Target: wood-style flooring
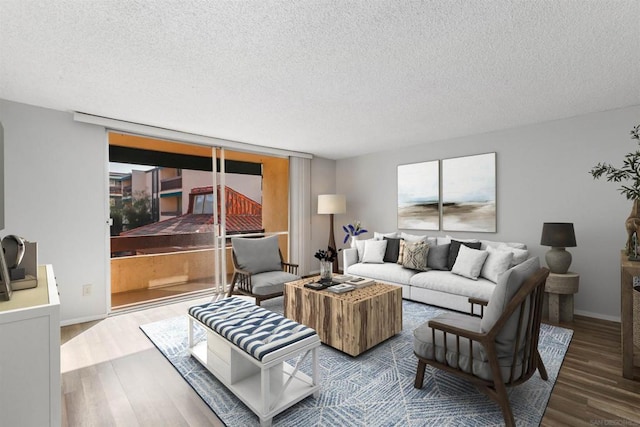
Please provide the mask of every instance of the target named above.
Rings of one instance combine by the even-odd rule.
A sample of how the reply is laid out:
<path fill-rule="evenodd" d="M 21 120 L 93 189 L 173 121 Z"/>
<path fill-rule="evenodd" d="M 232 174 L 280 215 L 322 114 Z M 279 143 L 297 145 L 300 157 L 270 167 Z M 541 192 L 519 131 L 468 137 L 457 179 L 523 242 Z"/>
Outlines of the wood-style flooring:
<path fill-rule="evenodd" d="M 184 314 L 189 306 L 210 300 L 204 298 L 113 316 L 101 321 L 63 327 L 61 347 L 63 426 L 223 426 L 221 422 L 139 329 L 140 325 Z M 542 421 L 542 426 L 640 426 L 640 375 L 636 381 L 624 379 L 621 374 L 620 323 L 577 316 L 574 322 L 560 325 L 574 329 L 574 335 Z"/>

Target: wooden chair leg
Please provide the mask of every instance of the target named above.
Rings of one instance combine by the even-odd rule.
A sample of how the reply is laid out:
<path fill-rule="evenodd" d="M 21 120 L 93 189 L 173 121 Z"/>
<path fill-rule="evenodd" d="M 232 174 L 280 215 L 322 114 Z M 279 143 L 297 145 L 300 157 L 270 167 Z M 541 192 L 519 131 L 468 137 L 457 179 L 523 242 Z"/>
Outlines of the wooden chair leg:
<path fill-rule="evenodd" d="M 495 384 L 495 386 L 497 401 L 502 411 L 506 427 L 515 427 L 515 421 L 510 405 L 505 384 L 501 382 Z"/>
<path fill-rule="evenodd" d="M 229 289 L 227 293 L 227 297 L 231 297 L 232 296 L 236 281 L 237 277 L 237 273 L 234 272 L 231 283 L 229 287 Z"/>
<path fill-rule="evenodd" d="M 546 369 L 544 365 L 541 357 L 537 349 L 536 348 L 537 366 L 537 367 L 540 373 L 541 378 L 546 381 L 548 380 L 548 375 Z"/>
<path fill-rule="evenodd" d="M 420 389 L 423 387 L 424 373 L 425 373 L 426 363 L 420 360 L 418 362 L 416 376 L 414 384 L 414 387 Z"/>

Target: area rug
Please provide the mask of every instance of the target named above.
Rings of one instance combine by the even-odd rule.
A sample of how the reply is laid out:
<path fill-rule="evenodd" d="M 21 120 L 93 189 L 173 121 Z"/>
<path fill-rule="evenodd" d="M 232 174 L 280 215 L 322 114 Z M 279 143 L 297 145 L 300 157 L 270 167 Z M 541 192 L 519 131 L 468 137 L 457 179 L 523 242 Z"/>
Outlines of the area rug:
<path fill-rule="evenodd" d="M 319 351 L 319 363 L 321 367 L 321 390 L 319 398 L 309 397 L 273 418 L 273 426 L 498 426 L 504 424 L 502 413 L 497 405 L 468 382 L 427 366 L 423 389 L 414 389 L 417 360 L 413 353 L 413 330 L 425 321 L 445 311 L 435 307 L 403 300 L 403 332 L 354 358 L 323 344 Z M 238 399 L 188 353 L 187 344 L 188 319 L 186 315 L 141 326 L 142 330 L 162 353 L 224 423 L 230 427 L 259 425 L 259 419 Z M 549 381 L 543 381 L 537 373 L 524 384 L 509 389 L 509 398 L 517 425 L 524 426 L 539 425 L 543 415 L 573 333 L 568 329 L 542 324 L 539 349 L 549 376 Z M 274 303 L 264 304 L 265 308 L 282 313 L 282 299 Z M 195 339 L 205 339 L 204 331 L 199 329 Z M 309 365 L 301 369 L 310 374 Z"/>

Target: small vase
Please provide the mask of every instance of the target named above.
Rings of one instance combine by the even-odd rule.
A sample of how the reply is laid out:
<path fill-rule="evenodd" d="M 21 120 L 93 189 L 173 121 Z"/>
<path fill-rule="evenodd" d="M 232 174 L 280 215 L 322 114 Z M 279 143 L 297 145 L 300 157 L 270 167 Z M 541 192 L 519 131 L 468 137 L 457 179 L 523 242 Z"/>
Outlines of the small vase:
<path fill-rule="evenodd" d="M 328 261 L 321 260 L 320 263 L 320 280 L 323 281 L 331 281 L 332 277 L 332 271 L 333 263 Z"/>
<path fill-rule="evenodd" d="M 353 235 L 355 236 L 351 236 L 350 241 L 350 247 L 352 248 L 356 248 L 356 244 L 357 236 Z"/>

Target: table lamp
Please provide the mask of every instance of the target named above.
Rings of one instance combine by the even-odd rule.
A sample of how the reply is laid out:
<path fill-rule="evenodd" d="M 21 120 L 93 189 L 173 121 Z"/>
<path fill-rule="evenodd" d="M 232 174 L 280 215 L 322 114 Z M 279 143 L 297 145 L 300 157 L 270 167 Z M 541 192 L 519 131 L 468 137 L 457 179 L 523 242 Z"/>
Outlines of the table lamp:
<path fill-rule="evenodd" d="M 567 247 L 576 247 L 576 241 L 573 223 L 544 223 L 542 232 L 541 245 L 548 246 L 552 248 L 546 253 L 545 258 L 551 273 L 562 274 L 566 274 L 571 264 L 572 258 L 571 254 L 564 249 Z"/>
<path fill-rule="evenodd" d="M 328 246 L 337 250 L 334 235 L 334 214 L 341 214 L 346 212 L 346 199 L 344 195 L 336 194 L 323 194 L 318 196 L 318 214 L 330 214 L 330 220 L 329 239 Z M 333 263 L 333 272 L 338 273 L 338 261 L 336 257 Z"/>

